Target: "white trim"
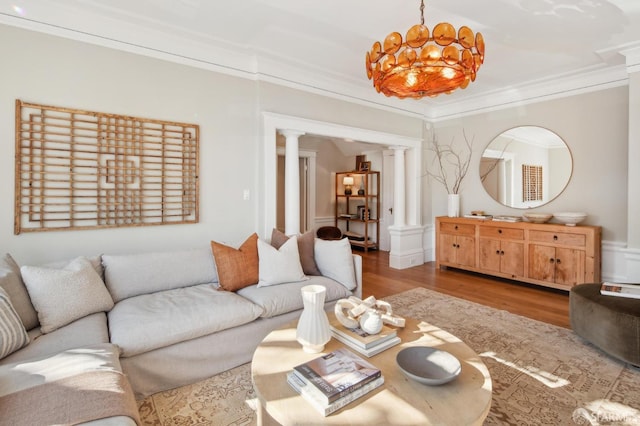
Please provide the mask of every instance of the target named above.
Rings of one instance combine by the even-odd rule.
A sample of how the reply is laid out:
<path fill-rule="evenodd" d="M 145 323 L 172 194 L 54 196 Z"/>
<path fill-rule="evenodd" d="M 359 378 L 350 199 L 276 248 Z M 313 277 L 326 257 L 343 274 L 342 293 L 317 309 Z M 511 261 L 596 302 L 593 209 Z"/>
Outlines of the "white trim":
<path fill-rule="evenodd" d="M 623 282 L 640 283 L 640 250 L 630 248 L 624 243 L 608 241 L 602 241 L 602 281 Z"/>
<path fill-rule="evenodd" d="M 528 82 L 503 90 L 487 92 L 456 94 L 447 101 L 426 99 L 417 100 L 386 97 L 378 92 L 367 82 L 358 81 L 351 76 L 315 72 L 302 64 L 278 61 L 252 50 L 220 43 L 200 34 L 181 36 L 155 29 L 146 28 L 142 31 L 128 23 L 93 14 L 65 14 L 63 9 L 53 4 L 39 6 L 42 15 L 28 18 L 7 13 L 0 13 L 0 23 L 12 26 L 145 56 L 256 81 L 267 82 L 369 107 L 423 119 L 434 122 L 483 113 L 621 86 L 628 84 L 628 73 L 640 71 L 636 45 L 617 46 L 606 51 L 597 52 L 602 58 L 602 62 L 598 65 L 566 74 Z M 627 55 L 627 65 L 608 66 L 607 58 L 615 54 Z M 90 30 L 82 30 L 77 21 L 93 23 Z M 44 21 L 61 22 L 57 26 Z M 130 35 L 126 41 L 122 34 Z"/>

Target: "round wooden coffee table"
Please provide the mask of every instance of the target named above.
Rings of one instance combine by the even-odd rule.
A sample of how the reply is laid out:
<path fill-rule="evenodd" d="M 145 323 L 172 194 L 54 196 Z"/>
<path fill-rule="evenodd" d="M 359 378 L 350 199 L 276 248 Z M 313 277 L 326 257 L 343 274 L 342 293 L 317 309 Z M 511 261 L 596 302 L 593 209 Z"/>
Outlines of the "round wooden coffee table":
<path fill-rule="evenodd" d="M 405 328 L 397 331 L 403 342 L 368 359 L 372 364 L 381 369 L 385 382 L 382 386 L 327 417 L 320 414 L 288 385 L 286 375 L 295 366 L 342 347 L 348 347 L 332 338 L 321 354 L 306 354 L 295 338 L 297 321 L 270 333 L 256 349 L 252 362 L 252 379 L 260 404 L 258 415 L 258 424 L 307 425 L 311 424 L 388 425 L 448 425 L 452 424 L 469 425 L 482 424 L 491 407 L 492 383 L 488 370 L 478 355 L 457 337 L 428 323 L 407 319 Z M 402 349 L 411 346 L 428 346 L 444 350 L 454 355 L 460 360 L 462 367 L 460 375 L 454 381 L 438 386 L 426 386 L 406 377 L 396 364 L 396 354 Z"/>

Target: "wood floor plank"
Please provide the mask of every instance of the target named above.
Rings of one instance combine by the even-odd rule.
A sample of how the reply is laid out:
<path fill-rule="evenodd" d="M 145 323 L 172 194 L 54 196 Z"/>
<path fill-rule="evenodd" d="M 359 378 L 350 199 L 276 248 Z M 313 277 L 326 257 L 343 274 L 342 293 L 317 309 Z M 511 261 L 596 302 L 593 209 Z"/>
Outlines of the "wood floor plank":
<path fill-rule="evenodd" d="M 382 251 L 370 251 L 366 253 L 359 251 L 357 253 L 363 256 L 363 297 L 373 296 L 381 298 L 417 287 L 422 287 L 523 316 L 559 326 L 569 328 L 569 292 L 505 280 L 454 269 L 445 269 L 437 270 L 433 261 L 419 266 L 401 270 L 389 268 L 389 253 Z"/>

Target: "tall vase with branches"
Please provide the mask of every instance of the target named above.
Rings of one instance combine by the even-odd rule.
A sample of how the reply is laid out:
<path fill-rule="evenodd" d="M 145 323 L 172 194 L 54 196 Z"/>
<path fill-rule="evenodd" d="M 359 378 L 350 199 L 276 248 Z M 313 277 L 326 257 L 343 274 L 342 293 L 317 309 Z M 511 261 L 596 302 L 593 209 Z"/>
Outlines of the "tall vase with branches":
<path fill-rule="evenodd" d="M 450 144 L 444 144 L 439 141 L 434 133 L 431 134 L 428 150 L 433 153 L 433 163 L 431 167 L 426 167 L 426 173 L 437 182 L 443 185 L 449 195 L 449 216 L 459 216 L 459 193 L 462 182 L 466 176 L 470 165 L 473 148 L 473 141 L 468 139 L 463 128 L 463 136 L 465 143 L 464 147 L 455 150 L 453 143 L 453 138 Z"/>

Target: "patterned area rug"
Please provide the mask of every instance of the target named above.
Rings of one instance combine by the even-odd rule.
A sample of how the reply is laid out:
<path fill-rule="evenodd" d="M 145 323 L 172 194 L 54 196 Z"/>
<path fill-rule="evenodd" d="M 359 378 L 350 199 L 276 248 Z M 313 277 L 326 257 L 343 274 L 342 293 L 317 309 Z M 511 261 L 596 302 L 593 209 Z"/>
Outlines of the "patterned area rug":
<path fill-rule="evenodd" d="M 576 336 L 572 331 L 421 288 L 417 288 L 387 298 L 398 315 L 424 320 L 444 329 L 460 338 L 479 354 L 489 369 L 493 382 L 493 402 L 485 425 L 640 425 L 640 371 L 613 359 Z M 144 425 L 255 425 L 254 402 L 255 395 L 251 386 L 250 365 L 246 364 L 198 383 L 151 396 L 138 403 Z"/>

